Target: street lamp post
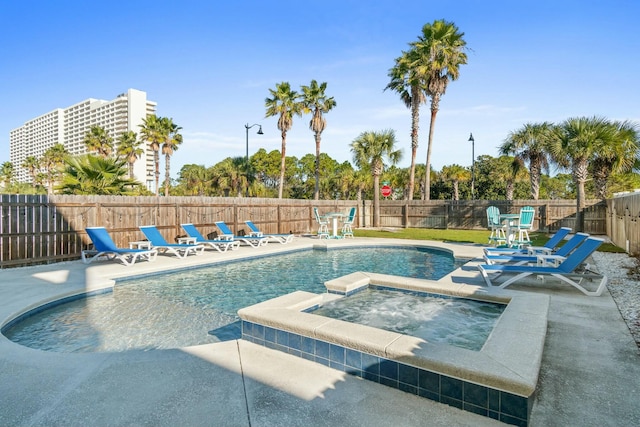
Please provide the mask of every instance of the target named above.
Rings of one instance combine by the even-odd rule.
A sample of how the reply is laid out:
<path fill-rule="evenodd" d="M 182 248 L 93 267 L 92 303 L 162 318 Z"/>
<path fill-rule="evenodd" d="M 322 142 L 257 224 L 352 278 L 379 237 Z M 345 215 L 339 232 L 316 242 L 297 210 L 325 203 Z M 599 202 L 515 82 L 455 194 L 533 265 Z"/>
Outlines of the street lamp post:
<path fill-rule="evenodd" d="M 249 129 L 256 126 L 259 126 L 259 130 L 257 132 L 258 135 L 263 135 L 263 133 L 261 125 L 256 123 L 257 124 L 249 125 L 248 123 L 244 125 L 246 130 L 246 162 L 248 166 L 249 155 L 248 151 L 249 139 L 248 134 L 249 136 Z"/>
<path fill-rule="evenodd" d="M 468 141 L 472 142 L 472 171 L 471 190 L 472 200 L 476 199 L 475 198 L 474 192 L 475 176 L 475 160 L 474 145 L 475 141 L 473 136 L 471 132 Z"/>
<path fill-rule="evenodd" d="M 245 156 L 246 164 L 245 164 L 247 176 L 247 188 L 244 196 L 248 196 L 248 189 L 249 167 L 249 148 L 248 150 L 249 142 L 249 131 L 252 127 L 259 126 L 259 130 L 257 132 L 258 135 L 263 135 L 263 133 L 261 125 L 256 123 L 252 125 L 249 125 L 248 123 L 244 125 L 246 130 L 246 154 Z"/>

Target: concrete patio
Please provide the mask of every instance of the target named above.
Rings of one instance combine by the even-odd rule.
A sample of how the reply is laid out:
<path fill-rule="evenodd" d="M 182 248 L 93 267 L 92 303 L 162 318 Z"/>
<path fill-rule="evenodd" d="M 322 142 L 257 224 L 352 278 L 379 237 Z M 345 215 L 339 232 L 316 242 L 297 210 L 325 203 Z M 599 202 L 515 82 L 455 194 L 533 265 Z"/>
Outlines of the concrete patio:
<path fill-rule="evenodd" d="M 119 425 L 304 426 L 453 426 L 494 426 L 503 424 L 493 420 L 357 378 L 315 363 L 239 340 L 172 350 L 77 354 L 52 353 L 27 348 L 0 337 L 0 425 L 23 426 L 53 425 L 112 426 Z M 550 281 L 509 288 L 521 291 L 543 293 L 550 296 L 548 330 L 531 422 L 532 426 L 623 426 L 640 425 L 637 395 L 640 391 L 640 359 L 637 348 L 608 291 L 599 297 L 587 297 L 570 287 Z M 4 323 L 25 310 L 61 296 L 108 286 L 115 278 L 212 263 L 217 261 L 305 248 L 317 244 L 341 246 L 356 244 L 420 244 L 452 250 L 458 258 L 474 259 L 481 254 L 481 247 L 437 242 L 364 239 L 322 242 L 309 238 L 297 238 L 289 245 L 271 244 L 258 249 L 244 248 L 224 254 L 210 252 L 184 259 L 160 255 L 155 263 L 140 262 L 129 268 L 115 262 L 100 262 L 84 266 L 80 261 L 0 271 L 0 323 Z M 483 281 L 471 262 L 440 281 L 481 285 Z"/>

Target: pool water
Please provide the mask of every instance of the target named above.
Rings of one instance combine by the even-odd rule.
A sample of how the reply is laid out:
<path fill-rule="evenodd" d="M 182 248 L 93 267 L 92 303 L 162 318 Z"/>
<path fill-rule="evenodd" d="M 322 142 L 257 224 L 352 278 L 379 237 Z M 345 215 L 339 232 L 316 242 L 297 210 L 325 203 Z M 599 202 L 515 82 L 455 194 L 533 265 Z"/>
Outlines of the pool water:
<path fill-rule="evenodd" d="M 351 296 L 332 301 L 313 311 L 314 314 L 364 325 L 421 338 L 430 343 L 443 343 L 476 351 L 481 350 L 501 314 L 505 310 L 506 305 L 473 300 L 376 288 L 371 286 Z"/>
<path fill-rule="evenodd" d="M 459 266 L 449 253 L 424 248 L 408 247 L 365 247 L 352 249 L 310 250 L 257 258 L 118 282 L 112 292 L 78 299 L 62 304 L 25 318 L 1 332 L 11 340 L 26 346 L 43 350 L 62 352 L 95 352 L 161 349 L 175 348 L 240 338 L 240 322 L 236 312 L 241 308 L 298 290 L 320 293 L 326 292 L 323 282 L 357 271 L 364 271 L 418 278 L 439 279 Z"/>

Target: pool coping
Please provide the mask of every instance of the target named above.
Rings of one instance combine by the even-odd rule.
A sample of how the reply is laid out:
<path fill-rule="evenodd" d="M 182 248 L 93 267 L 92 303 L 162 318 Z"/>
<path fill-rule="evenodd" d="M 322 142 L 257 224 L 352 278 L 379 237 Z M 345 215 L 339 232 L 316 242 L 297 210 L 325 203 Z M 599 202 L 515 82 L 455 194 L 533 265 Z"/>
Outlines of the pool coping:
<path fill-rule="evenodd" d="M 241 309 L 238 313 L 243 322 L 250 322 L 352 348 L 374 355 L 470 382 L 528 398 L 534 394 L 538 380 L 546 334 L 549 299 L 547 295 L 496 290 L 474 285 L 458 284 L 364 272 L 357 272 L 327 282 L 327 288 L 345 290 L 364 284 L 371 284 L 395 287 L 402 289 L 442 294 L 508 304 L 482 349 L 476 352 L 444 344 L 429 343 L 414 337 L 315 315 L 304 311 L 335 297 L 331 294 L 315 294 L 308 292 L 298 291 Z"/>

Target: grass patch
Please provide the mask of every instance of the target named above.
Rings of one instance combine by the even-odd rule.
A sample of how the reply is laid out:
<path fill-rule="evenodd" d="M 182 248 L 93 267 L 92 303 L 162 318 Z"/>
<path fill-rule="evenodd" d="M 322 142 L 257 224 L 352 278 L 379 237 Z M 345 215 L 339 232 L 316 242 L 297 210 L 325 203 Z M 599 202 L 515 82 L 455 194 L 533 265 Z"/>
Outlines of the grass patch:
<path fill-rule="evenodd" d="M 484 245 L 488 245 L 488 238 L 491 232 L 487 230 L 438 229 L 390 228 L 384 229 L 354 229 L 354 237 L 361 237 L 384 238 L 405 239 L 442 241 L 462 243 L 471 243 Z M 547 241 L 549 237 L 546 233 L 538 232 L 531 232 L 530 237 L 533 246 L 541 246 Z M 611 243 L 604 243 L 599 247 L 598 251 L 604 252 L 625 253 L 623 249 Z"/>
<path fill-rule="evenodd" d="M 391 229 L 354 229 L 354 237 L 361 237 L 387 238 L 402 239 L 443 241 L 463 243 L 468 243 L 487 244 L 488 240 L 489 232 L 482 230 L 464 230 L 424 229 L 402 228 L 395 228 Z"/>

